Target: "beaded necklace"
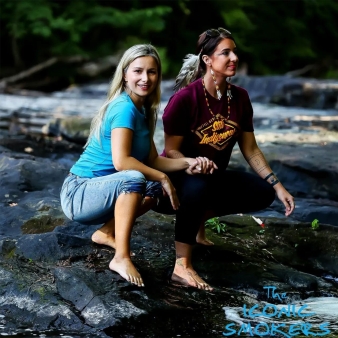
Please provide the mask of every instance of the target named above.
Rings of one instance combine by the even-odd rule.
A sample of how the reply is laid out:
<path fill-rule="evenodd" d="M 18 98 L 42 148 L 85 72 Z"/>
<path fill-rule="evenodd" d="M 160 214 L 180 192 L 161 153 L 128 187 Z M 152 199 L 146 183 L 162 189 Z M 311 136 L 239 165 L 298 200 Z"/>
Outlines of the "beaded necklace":
<path fill-rule="evenodd" d="M 231 87 L 230 83 L 228 83 L 227 94 L 227 104 L 228 108 L 226 120 L 229 119 L 230 115 L 230 101 L 232 97 L 231 92 Z M 214 118 L 215 116 L 215 115 L 212 111 L 210 107 L 209 102 L 207 96 L 204 80 L 204 78 L 202 78 L 202 83 L 205 97 L 207 106 L 209 110 L 209 111 Z"/>

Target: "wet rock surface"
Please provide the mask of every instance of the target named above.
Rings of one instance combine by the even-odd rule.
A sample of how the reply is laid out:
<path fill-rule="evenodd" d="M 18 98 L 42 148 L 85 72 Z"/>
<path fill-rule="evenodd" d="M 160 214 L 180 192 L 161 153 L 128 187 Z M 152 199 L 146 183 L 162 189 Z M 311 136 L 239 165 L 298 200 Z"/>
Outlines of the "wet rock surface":
<path fill-rule="evenodd" d="M 304 302 L 311 297 L 317 300 L 321 297 L 337 300 L 338 296 L 338 250 L 338 227 L 321 222 L 318 230 L 312 230 L 311 221 L 302 221 L 304 210 L 296 211 L 294 218 L 284 218 L 281 204 L 277 201 L 268 209 L 256 214 L 264 221 L 265 229 L 261 228 L 249 215 L 229 215 L 219 219 L 226 224 L 226 231 L 219 235 L 208 229 L 208 236 L 217 244 L 213 247 L 196 246 L 194 254 L 195 269 L 214 287 L 214 292 L 206 292 L 175 285 L 169 281 L 175 258 L 174 244 L 174 217 L 150 212 L 136 220 L 132 238 L 133 261 L 143 276 L 146 287 L 141 289 L 131 285 L 109 269 L 108 265 L 115 250 L 91 243 L 90 236 L 97 227 L 85 226 L 67 219 L 62 213 L 58 196 L 61 184 L 70 166 L 79 154 L 64 140 L 54 148 L 60 151 L 50 152 L 51 143 L 39 147 L 39 156 L 13 151 L 3 145 L 0 150 L 1 185 L 0 266 L 0 306 L 3 324 L 1 330 L 7 333 L 14 332 L 30 336 L 25 329 L 49 335 L 69 334 L 73 336 L 144 337 L 170 337 L 174 336 L 221 337 L 226 325 L 232 321 L 228 311 L 239 311 L 243 304 L 281 303 L 267 298 L 264 286 L 273 284 L 281 292 L 288 294 L 288 299 L 281 302 Z M 297 166 L 292 166 L 292 157 L 289 150 L 285 148 L 272 162 L 277 172 L 284 166 L 292 168 L 296 174 L 285 177 L 285 184 L 293 188 L 293 193 L 302 190 L 295 183 L 300 172 L 311 177 L 317 170 L 312 162 L 308 167 L 305 159 Z M 321 183 L 323 187 L 305 193 L 315 201 L 319 190 L 321 198 L 335 196 L 334 186 Z M 231 165 L 233 169 L 246 168 L 236 150 Z M 329 166 L 328 180 L 336 175 L 335 166 Z M 333 319 L 330 323 L 330 329 L 333 333 L 337 328 Z M 272 159 L 275 153 L 271 150 L 264 152 Z M 26 146 L 22 139 L 20 146 Z M 318 211 L 323 207 L 319 202 Z M 331 201 L 333 209 L 337 206 Z"/>
<path fill-rule="evenodd" d="M 258 127 L 256 131 L 257 140 L 274 171 L 286 187 L 296 198 L 296 209 L 292 217 L 285 218 L 282 204 L 277 200 L 267 209 L 253 215 L 263 219 L 265 227 L 260 227 L 250 215 L 227 215 L 218 220 L 226 224 L 225 232 L 218 234 L 208 228 L 208 237 L 216 243 L 214 247 L 197 246 L 194 250 L 194 267 L 214 288 L 213 293 L 179 286 L 169 282 L 175 259 L 174 240 L 174 217 L 150 212 L 136 220 L 131 242 L 133 259 L 145 282 L 146 288 L 138 288 L 128 283 L 117 274 L 109 270 L 108 265 L 114 254 L 114 249 L 93 244 L 90 238 L 96 227 L 82 225 L 67 219 L 62 212 L 59 199 L 61 184 L 69 169 L 81 152 L 82 144 L 68 141 L 59 135 L 50 137 L 2 134 L 0 138 L 0 290 L 0 334 L 27 336 L 43 334 L 47 336 L 100 337 L 221 337 L 230 332 L 225 326 L 235 322 L 238 328 L 244 323 L 249 323 L 253 328 L 263 321 L 271 328 L 273 323 L 286 324 L 285 330 L 296 321 L 310 323 L 318 334 L 321 330 L 320 323 L 328 322 L 328 337 L 338 337 L 338 253 L 337 136 L 334 128 L 322 126 L 320 130 L 305 131 L 294 123 L 295 114 L 288 111 L 289 117 L 281 112 L 272 118 L 263 106 L 257 113 Z M 273 304 L 278 308 L 292 304 L 298 309 L 305 304 L 315 315 L 305 319 L 298 316 L 244 317 L 243 304 L 250 308 L 258 304 L 260 310 L 267 304 Z M 230 169 L 250 170 L 236 147 L 230 163 Z M 265 286 L 275 286 L 280 294 L 285 293 L 285 298 L 268 297 Z M 161 128 L 155 136 L 158 149 L 163 148 Z M 281 333 L 269 331 L 268 337 L 286 337 Z M 319 220 L 319 228 L 314 230 L 311 223 L 315 218 Z M 306 337 L 305 331 L 298 331 L 297 337 Z M 246 338 L 248 333 L 235 334 Z"/>

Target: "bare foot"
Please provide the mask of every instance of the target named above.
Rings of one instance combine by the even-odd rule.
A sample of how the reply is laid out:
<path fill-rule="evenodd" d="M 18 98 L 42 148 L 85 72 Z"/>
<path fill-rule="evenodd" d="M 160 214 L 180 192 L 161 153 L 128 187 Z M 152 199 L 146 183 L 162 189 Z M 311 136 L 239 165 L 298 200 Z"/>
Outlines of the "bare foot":
<path fill-rule="evenodd" d="M 214 244 L 212 241 L 207 238 L 206 233 L 205 222 L 210 219 L 214 217 L 215 215 L 213 211 L 209 210 L 208 212 L 207 210 L 200 224 L 197 235 L 196 236 L 196 242 L 199 244 L 207 246 L 213 246 Z"/>
<path fill-rule="evenodd" d="M 108 246 L 114 249 L 116 249 L 115 241 L 115 237 L 112 236 L 103 232 L 99 229 L 92 234 L 91 240 L 97 244 L 104 245 Z"/>
<path fill-rule="evenodd" d="M 97 244 L 104 245 L 108 246 L 116 250 L 115 237 L 102 231 L 99 229 L 93 233 L 93 234 L 91 238 L 92 241 Z M 130 256 L 134 256 L 136 255 L 132 252 L 130 252 Z"/>
<path fill-rule="evenodd" d="M 141 276 L 138 272 L 132 262 L 130 258 L 123 258 L 119 259 L 114 257 L 110 263 L 109 268 L 114 271 L 121 275 L 122 277 L 131 283 L 136 285 L 143 288 L 144 284 Z"/>
<path fill-rule="evenodd" d="M 207 238 L 205 237 L 200 237 L 198 234 L 196 237 L 196 242 L 199 244 L 207 246 L 212 246 L 215 244 Z"/>
<path fill-rule="evenodd" d="M 202 223 L 199 228 L 199 230 L 196 237 L 196 242 L 199 244 L 209 246 L 211 246 L 215 244 L 207 238 L 206 235 L 205 231 L 205 227 L 204 223 Z"/>
<path fill-rule="evenodd" d="M 185 267 L 180 264 L 180 259 L 177 259 L 176 262 L 173 274 L 172 275 L 171 280 L 180 284 L 187 286 L 193 287 L 204 290 L 211 291 L 213 290 L 213 288 L 200 278 L 195 270 L 191 268 Z"/>

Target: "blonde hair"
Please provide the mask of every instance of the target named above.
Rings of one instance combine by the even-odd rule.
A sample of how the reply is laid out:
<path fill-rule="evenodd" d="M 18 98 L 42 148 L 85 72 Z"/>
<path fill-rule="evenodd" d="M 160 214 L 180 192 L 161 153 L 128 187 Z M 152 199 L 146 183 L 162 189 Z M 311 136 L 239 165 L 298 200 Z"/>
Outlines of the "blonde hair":
<path fill-rule="evenodd" d="M 154 90 L 146 99 L 144 105 L 149 125 L 150 135 L 153 137 L 159 109 L 161 97 L 161 88 L 162 70 L 161 61 L 158 52 L 155 47 L 150 44 L 139 44 L 131 47 L 125 51 L 114 73 L 107 96 L 107 98 L 94 117 L 91 123 L 89 136 L 84 148 L 88 145 L 91 137 L 96 137 L 100 142 L 101 127 L 108 105 L 126 89 L 126 85 L 124 80 L 124 76 L 130 64 L 137 58 L 147 56 L 152 56 L 156 61 L 158 69 L 158 80 Z"/>

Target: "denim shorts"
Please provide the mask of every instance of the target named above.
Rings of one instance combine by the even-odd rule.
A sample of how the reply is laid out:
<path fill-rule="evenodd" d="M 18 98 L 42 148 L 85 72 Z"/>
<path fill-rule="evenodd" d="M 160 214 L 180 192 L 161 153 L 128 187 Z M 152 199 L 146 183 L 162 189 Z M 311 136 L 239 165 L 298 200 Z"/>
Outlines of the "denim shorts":
<path fill-rule="evenodd" d="M 71 174 L 66 177 L 62 186 L 60 196 L 62 209 L 68 218 L 83 224 L 88 224 L 95 225 L 105 223 L 114 217 L 114 211 L 116 200 L 121 193 L 129 193 L 134 192 L 139 193 L 145 197 L 159 198 L 163 194 L 160 182 L 147 181 L 143 174 L 134 170 L 126 170 L 109 175 L 91 178 L 84 178 Z"/>

